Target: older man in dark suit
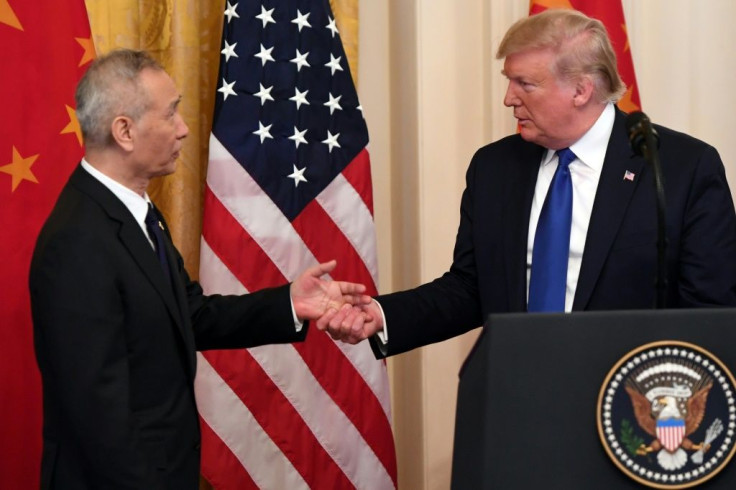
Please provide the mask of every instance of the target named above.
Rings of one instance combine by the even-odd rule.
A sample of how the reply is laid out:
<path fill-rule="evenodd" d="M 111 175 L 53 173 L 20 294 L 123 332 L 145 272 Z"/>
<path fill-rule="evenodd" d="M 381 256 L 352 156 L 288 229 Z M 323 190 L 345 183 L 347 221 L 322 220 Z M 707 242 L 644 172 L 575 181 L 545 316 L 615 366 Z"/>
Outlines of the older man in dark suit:
<path fill-rule="evenodd" d="M 194 489 L 198 488 L 200 434 L 193 385 L 195 373 L 195 349 L 247 347 L 269 343 L 302 341 L 306 334 L 305 320 L 317 319 L 330 307 L 369 301 L 360 285 L 319 279 L 335 267 L 334 262 L 311 267 L 291 284 L 242 296 L 204 296 L 199 285 L 189 279 L 181 258 L 171 241 L 165 222 L 145 194 L 150 178 L 173 173 L 187 127 L 177 111 L 181 97 L 172 80 L 152 58 L 141 51 L 119 50 L 94 61 L 77 88 L 77 111 L 85 140 L 86 156 L 70 178 L 39 236 L 31 265 L 30 282 L 36 353 L 43 381 L 44 415 L 41 488 L 47 489 Z"/>
<path fill-rule="evenodd" d="M 614 53 L 602 23 L 573 10 L 550 10 L 521 20 L 509 29 L 498 50 L 509 85 L 503 104 L 513 109 L 520 132 L 477 150 L 468 170 L 452 267 L 442 277 L 412 290 L 381 296 L 365 309 L 371 315 L 365 318 L 361 309 L 348 306 L 317 321 L 318 328 L 327 328 L 334 337 L 354 343 L 370 336 L 377 356 L 391 355 L 458 335 L 482 324 L 488 313 L 652 308 L 655 303 L 654 281 L 657 259 L 657 214 L 652 169 L 631 149 L 625 125 L 625 115 L 613 105 L 626 90 L 617 72 Z M 669 280 L 664 294 L 667 307 L 736 306 L 736 217 L 722 162 L 715 148 L 686 135 L 658 126 L 667 207 L 666 224 L 668 243 L 665 269 Z"/>

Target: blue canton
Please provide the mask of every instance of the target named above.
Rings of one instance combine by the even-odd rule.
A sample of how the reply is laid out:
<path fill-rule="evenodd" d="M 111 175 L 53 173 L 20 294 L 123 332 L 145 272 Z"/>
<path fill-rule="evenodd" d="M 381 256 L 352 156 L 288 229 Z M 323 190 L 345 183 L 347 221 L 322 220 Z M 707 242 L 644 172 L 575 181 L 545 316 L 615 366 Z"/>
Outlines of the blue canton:
<path fill-rule="evenodd" d="M 293 220 L 368 144 L 368 133 L 337 28 L 327 0 L 263 1 L 242 1 L 226 4 L 223 39 L 212 132 L 289 219 Z"/>

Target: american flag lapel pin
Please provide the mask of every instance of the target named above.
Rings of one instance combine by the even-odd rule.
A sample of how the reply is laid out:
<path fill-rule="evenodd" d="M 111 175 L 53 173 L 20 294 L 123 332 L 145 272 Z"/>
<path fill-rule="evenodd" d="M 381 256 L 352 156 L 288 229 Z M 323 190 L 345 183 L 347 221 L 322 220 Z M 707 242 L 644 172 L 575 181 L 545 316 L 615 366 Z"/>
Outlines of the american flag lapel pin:
<path fill-rule="evenodd" d="M 635 177 L 635 174 L 632 172 L 628 170 L 626 170 L 624 174 L 624 175 L 623 179 L 626 180 L 633 182 Z"/>

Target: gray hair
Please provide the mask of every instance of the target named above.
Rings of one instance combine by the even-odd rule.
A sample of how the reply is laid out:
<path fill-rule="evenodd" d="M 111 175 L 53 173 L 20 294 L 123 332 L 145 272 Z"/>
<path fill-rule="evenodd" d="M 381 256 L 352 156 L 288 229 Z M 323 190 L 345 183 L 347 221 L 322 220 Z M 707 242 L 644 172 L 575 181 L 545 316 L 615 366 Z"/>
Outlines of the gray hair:
<path fill-rule="evenodd" d="M 625 93 L 626 88 L 617 70 L 616 56 L 604 26 L 600 21 L 590 18 L 578 11 L 567 9 L 549 9 L 542 12 L 519 20 L 509 29 L 500 44 L 496 56 L 499 60 L 515 53 L 532 49 L 551 48 L 556 54 L 556 61 L 551 68 L 556 75 L 564 79 L 574 79 L 582 75 L 591 75 L 595 84 L 595 95 L 600 102 L 608 101 L 615 102 Z"/>
<path fill-rule="evenodd" d="M 139 75 L 144 69 L 163 70 L 162 66 L 146 52 L 127 49 L 118 49 L 95 59 L 77 85 L 75 96 L 76 104 L 76 111 L 86 147 L 104 147 L 111 143 L 111 123 L 117 117 L 123 115 L 136 121 L 149 109 L 150 100 L 139 82 Z"/>

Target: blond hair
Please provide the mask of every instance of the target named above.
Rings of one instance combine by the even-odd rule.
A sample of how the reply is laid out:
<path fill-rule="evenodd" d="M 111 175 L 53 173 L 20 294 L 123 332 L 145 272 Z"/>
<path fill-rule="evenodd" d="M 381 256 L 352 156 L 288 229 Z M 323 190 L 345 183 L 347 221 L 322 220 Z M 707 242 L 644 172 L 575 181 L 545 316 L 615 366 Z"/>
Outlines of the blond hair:
<path fill-rule="evenodd" d="M 567 9 L 548 9 L 541 13 L 527 17 L 516 22 L 507 32 L 500 44 L 496 56 L 499 60 L 518 52 L 536 49 L 552 49 L 556 54 L 556 60 L 551 69 L 559 78 L 570 80 L 585 75 L 591 76 L 594 81 L 596 98 L 601 102 L 608 101 L 615 102 L 625 93 L 626 88 L 617 70 L 616 56 L 604 26 L 600 21 L 590 18 L 578 11 Z"/>

